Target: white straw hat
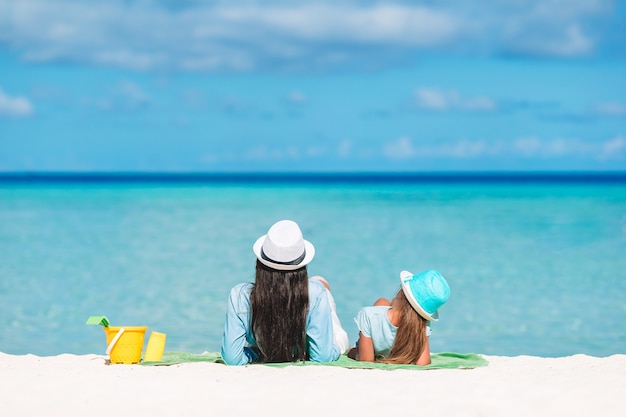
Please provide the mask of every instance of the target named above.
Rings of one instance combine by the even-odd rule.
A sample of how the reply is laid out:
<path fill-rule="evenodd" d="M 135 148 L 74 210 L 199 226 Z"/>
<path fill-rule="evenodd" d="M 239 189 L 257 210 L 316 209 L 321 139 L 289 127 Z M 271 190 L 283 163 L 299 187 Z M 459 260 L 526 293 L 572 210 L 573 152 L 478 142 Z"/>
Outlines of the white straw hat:
<path fill-rule="evenodd" d="M 315 254 L 315 247 L 309 242 L 304 240 L 299 226 L 294 221 L 288 220 L 281 220 L 273 225 L 269 230 L 267 234 L 260 237 L 253 245 L 253 250 L 258 260 L 265 265 L 276 270 L 294 270 L 302 267 L 308 264 L 313 258 Z"/>

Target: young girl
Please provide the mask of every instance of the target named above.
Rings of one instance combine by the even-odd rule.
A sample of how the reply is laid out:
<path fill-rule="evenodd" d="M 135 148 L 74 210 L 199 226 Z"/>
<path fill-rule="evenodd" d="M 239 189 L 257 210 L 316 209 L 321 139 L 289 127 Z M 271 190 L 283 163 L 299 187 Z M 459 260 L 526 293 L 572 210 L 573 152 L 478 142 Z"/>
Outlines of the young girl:
<path fill-rule="evenodd" d="M 377 300 L 374 306 L 361 309 L 355 318 L 356 323 L 359 330 L 359 339 L 356 346 L 348 352 L 348 356 L 356 360 L 373 362 L 377 360 L 385 363 L 427 365 L 431 363 L 429 343 L 430 329 L 429 321 L 438 321 L 437 310 L 447 301 L 450 291 L 448 284 L 441 274 L 434 270 L 428 270 L 415 275 L 407 271 L 402 271 L 400 275 L 401 288 L 391 302 L 383 298 Z"/>

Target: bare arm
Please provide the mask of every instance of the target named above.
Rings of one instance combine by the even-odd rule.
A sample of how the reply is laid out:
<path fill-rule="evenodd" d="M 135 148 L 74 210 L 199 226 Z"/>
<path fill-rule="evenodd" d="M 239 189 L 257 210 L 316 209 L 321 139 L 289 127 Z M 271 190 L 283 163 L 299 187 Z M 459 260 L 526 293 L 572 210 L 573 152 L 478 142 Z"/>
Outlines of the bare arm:
<path fill-rule="evenodd" d="M 423 350 L 418 359 L 416 364 L 422 366 L 429 365 L 431 362 L 430 352 L 429 345 L 429 337 L 426 337 L 426 342 Z"/>
<path fill-rule="evenodd" d="M 371 338 L 365 336 L 360 331 L 359 336 L 358 351 L 358 355 L 357 360 L 361 361 L 374 362 L 375 356 L 373 342 Z"/>

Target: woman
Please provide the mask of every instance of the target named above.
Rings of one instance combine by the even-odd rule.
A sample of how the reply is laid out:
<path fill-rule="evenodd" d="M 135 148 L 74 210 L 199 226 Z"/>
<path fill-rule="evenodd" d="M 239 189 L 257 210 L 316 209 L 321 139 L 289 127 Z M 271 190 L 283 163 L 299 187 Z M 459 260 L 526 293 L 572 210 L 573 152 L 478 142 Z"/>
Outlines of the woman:
<path fill-rule="evenodd" d="M 334 361 L 348 349 L 348 339 L 337 318 L 331 294 L 320 277 L 309 279 L 306 266 L 315 256 L 314 246 L 304 239 L 298 225 L 291 220 L 283 220 L 274 224 L 265 235 L 260 237 L 252 247 L 257 258 L 255 283 L 241 283 L 231 289 L 228 304 L 221 352 L 223 360 L 230 365 L 242 365 L 254 362 L 291 362 L 308 360 L 318 362 Z"/>

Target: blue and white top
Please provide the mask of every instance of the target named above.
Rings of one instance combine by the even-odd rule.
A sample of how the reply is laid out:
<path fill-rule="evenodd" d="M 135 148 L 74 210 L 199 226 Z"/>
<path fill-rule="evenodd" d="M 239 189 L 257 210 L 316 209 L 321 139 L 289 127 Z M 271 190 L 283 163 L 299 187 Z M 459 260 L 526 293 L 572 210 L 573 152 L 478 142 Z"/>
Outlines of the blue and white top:
<path fill-rule="evenodd" d="M 231 289 L 228 302 L 221 352 L 222 358 L 228 365 L 244 365 L 255 361 L 256 355 L 249 347 L 256 346 L 251 327 L 251 315 L 250 294 L 253 287 L 253 283 L 241 283 Z M 337 360 L 340 355 L 340 348 L 333 343 L 333 326 L 331 308 L 325 288 L 321 282 L 309 279 L 308 285 L 309 291 L 309 308 L 306 325 L 307 344 L 309 359 L 315 362 L 328 362 Z"/>
<path fill-rule="evenodd" d="M 359 330 L 365 337 L 371 338 L 374 348 L 375 357 L 388 357 L 395 340 L 397 327 L 392 324 L 387 317 L 387 313 L 391 306 L 370 306 L 362 308 L 354 319 Z M 426 335 L 430 337 L 430 323 L 428 323 L 426 330 Z"/>

